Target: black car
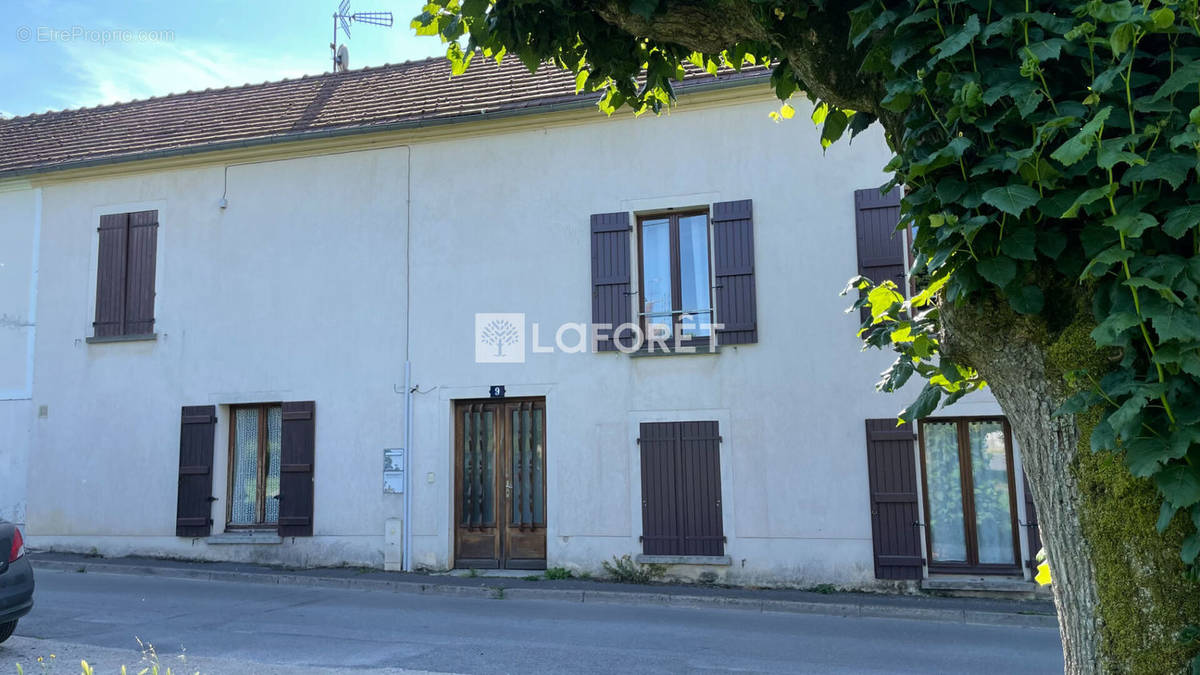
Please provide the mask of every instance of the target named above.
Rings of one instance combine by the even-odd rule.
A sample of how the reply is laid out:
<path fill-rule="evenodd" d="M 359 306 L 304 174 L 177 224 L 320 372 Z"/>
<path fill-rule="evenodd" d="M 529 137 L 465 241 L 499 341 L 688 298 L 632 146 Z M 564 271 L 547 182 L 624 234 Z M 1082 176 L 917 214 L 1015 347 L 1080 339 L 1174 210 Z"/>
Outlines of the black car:
<path fill-rule="evenodd" d="M 13 634 L 19 618 L 30 612 L 33 606 L 34 581 L 32 567 L 26 555 L 22 534 L 14 524 L 0 520 L 0 644 Z"/>

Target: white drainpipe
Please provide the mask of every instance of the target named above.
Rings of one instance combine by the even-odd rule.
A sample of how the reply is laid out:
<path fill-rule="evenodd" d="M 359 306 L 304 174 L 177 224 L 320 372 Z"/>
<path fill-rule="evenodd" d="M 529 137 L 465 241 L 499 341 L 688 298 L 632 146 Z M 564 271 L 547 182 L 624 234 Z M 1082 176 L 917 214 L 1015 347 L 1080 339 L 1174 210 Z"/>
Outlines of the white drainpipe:
<path fill-rule="evenodd" d="M 412 490 L 414 483 L 411 470 L 413 406 L 413 401 L 411 381 L 411 362 L 405 361 L 405 379 L 404 446 L 404 508 L 402 567 L 405 572 L 413 572 L 412 561 L 412 527 L 411 516 Z"/>

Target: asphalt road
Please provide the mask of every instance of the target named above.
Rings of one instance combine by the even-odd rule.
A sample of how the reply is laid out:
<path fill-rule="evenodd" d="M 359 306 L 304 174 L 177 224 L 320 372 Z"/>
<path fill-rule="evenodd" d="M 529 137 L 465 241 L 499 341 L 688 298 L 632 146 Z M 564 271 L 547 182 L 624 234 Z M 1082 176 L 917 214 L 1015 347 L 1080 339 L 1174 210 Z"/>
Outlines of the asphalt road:
<path fill-rule="evenodd" d="M 15 639 L 0 646 L 0 674 L 15 672 L 15 662 L 36 673 L 36 657 L 54 654 L 60 673 L 78 672 L 77 661 L 85 657 L 103 673 L 140 660 L 137 638 L 154 646 L 175 672 L 254 673 L 315 672 L 319 669 L 402 669 L 471 673 L 529 672 L 632 673 L 721 672 L 854 673 L 1062 673 L 1062 658 L 1056 629 L 972 625 L 899 619 L 851 618 L 722 609 L 696 609 L 524 600 L 487 599 L 116 575 L 39 571 L 35 611 L 20 622 Z M 185 651 L 188 665 L 181 669 L 176 657 Z"/>

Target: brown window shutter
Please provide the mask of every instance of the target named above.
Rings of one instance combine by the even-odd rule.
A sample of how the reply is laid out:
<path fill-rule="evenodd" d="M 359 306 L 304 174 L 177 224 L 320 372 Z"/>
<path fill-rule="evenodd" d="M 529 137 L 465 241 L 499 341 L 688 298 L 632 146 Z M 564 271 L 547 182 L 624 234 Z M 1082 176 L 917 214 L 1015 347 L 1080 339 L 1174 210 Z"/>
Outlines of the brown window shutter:
<path fill-rule="evenodd" d="M 897 427 L 895 418 L 866 420 L 867 448 L 875 574 L 878 579 L 922 579 L 924 561 L 921 547 L 914 435 L 910 423 Z"/>
<path fill-rule="evenodd" d="M 719 345 L 754 344 L 758 341 L 754 260 L 754 238 L 751 200 L 714 203 L 712 216 L 713 232 L 716 319 L 724 327 L 717 332 Z"/>
<path fill-rule="evenodd" d="M 1042 546 L 1038 517 L 1032 491 L 1026 474 L 1022 471 L 1026 520 L 1024 524 L 1027 529 L 1028 557 L 1025 562 L 1026 566 L 1036 573 L 1037 564 L 1036 557 Z"/>
<path fill-rule="evenodd" d="M 158 224 L 157 210 L 130 213 L 127 240 L 127 272 L 125 294 L 125 335 L 147 335 L 154 332 L 154 312 L 157 232 Z"/>
<path fill-rule="evenodd" d="M 905 267 L 904 254 L 905 238 L 897 229 L 900 219 L 901 189 L 894 188 L 886 194 L 881 194 L 878 188 L 855 190 L 855 205 L 858 260 L 858 273 L 877 283 L 892 279 L 902 293 L 905 286 Z"/>
<path fill-rule="evenodd" d="M 719 456 L 720 442 L 718 423 L 714 421 L 687 422 L 641 423 L 640 437 L 643 526 L 643 552 L 647 555 L 680 555 L 719 556 L 724 554 L 724 544 Z"/>
<path fill-rule="evenodd" d="M 282 409 L 280 478 L 278 532 L 281 537 L 313 536 L 315 435 L 315 401 L 283 402 Z"/>
<path fill-rule="evenodd" d="M 212 495 L 212 466 L 216 418 L 216 406 L 186 406 L 182 408 L 178 484 L 176 537 L 203 537 L 211 534 L 211 503 L 216 500 Z"/>
<path fill-rule="evenodd" d="M 128 214 L 109 214 L 100 217 L 95 317 L 93 336 L 98 337 L 107 337 L 125 335 L 126 328 L 124 323 L 126 296 L 126 264 L 128 225 Z"/>
<path fill-rule="evenodd" d="M 615 351 L 618 345 L 611 335 L 619 325 L 632 322 L 630 294 L 630 240 L 631 222 L 629 212 L 618 212 L 591 215 L 591 247 L 592 269 L 592 324 L 608 324 L 611 328 L 603 334 L 598 342 L 598 351 Z M 633 336 L 628 331 L 620 336 L 622 344 L 632 344 Z"/>

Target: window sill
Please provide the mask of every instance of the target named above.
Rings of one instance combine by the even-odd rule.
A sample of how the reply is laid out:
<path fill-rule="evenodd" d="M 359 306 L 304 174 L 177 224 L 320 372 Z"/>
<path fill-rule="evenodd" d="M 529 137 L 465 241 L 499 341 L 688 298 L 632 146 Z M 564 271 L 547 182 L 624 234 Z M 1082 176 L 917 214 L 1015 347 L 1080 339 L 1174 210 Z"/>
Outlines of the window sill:
<path fill-rule="evenodd" d="M 685 356 L 706 355 L 714 355 L 719 354 L 721 350 L 721 346 L 709 346 L 707 343 L 702 345 L 690 345 L 692 351 L 677 351 L 663 350 L 656 347 L 653 351 L 646 349 L 641 349 L 627 354 L 632 358 L 657 357 Z M 689 345 L 684 345 L 683 348 L 688 349 Z"/>
<path fill-rule="evenodd" d="M 731 557 L 727 555 L 723 556 L 672 555 L 655 555 L 637 554 L 634 561 L 640 564 L 664 564 L 687 565 L 698 565 L 731 566 L 732 562 Z"/>
<path fill-rule="evenodd" d="M 156 332 L 151 334 L 135 335 L 111 336 L 105 336 L 99 337 L 93 336 L 85 338 L 85 342 L 89 344 L 114 343 L 123 342 L 156 341 L 158 336 Z"/>
<path fill-rule="evenodd" d="M 240 544 L 265 545 L 282 544 L 283 540 L 274 529 L 262 529 L 260 530 L 235 530 L 213 535 L 207 538 L 207 543 L 215 545 Z"/>

